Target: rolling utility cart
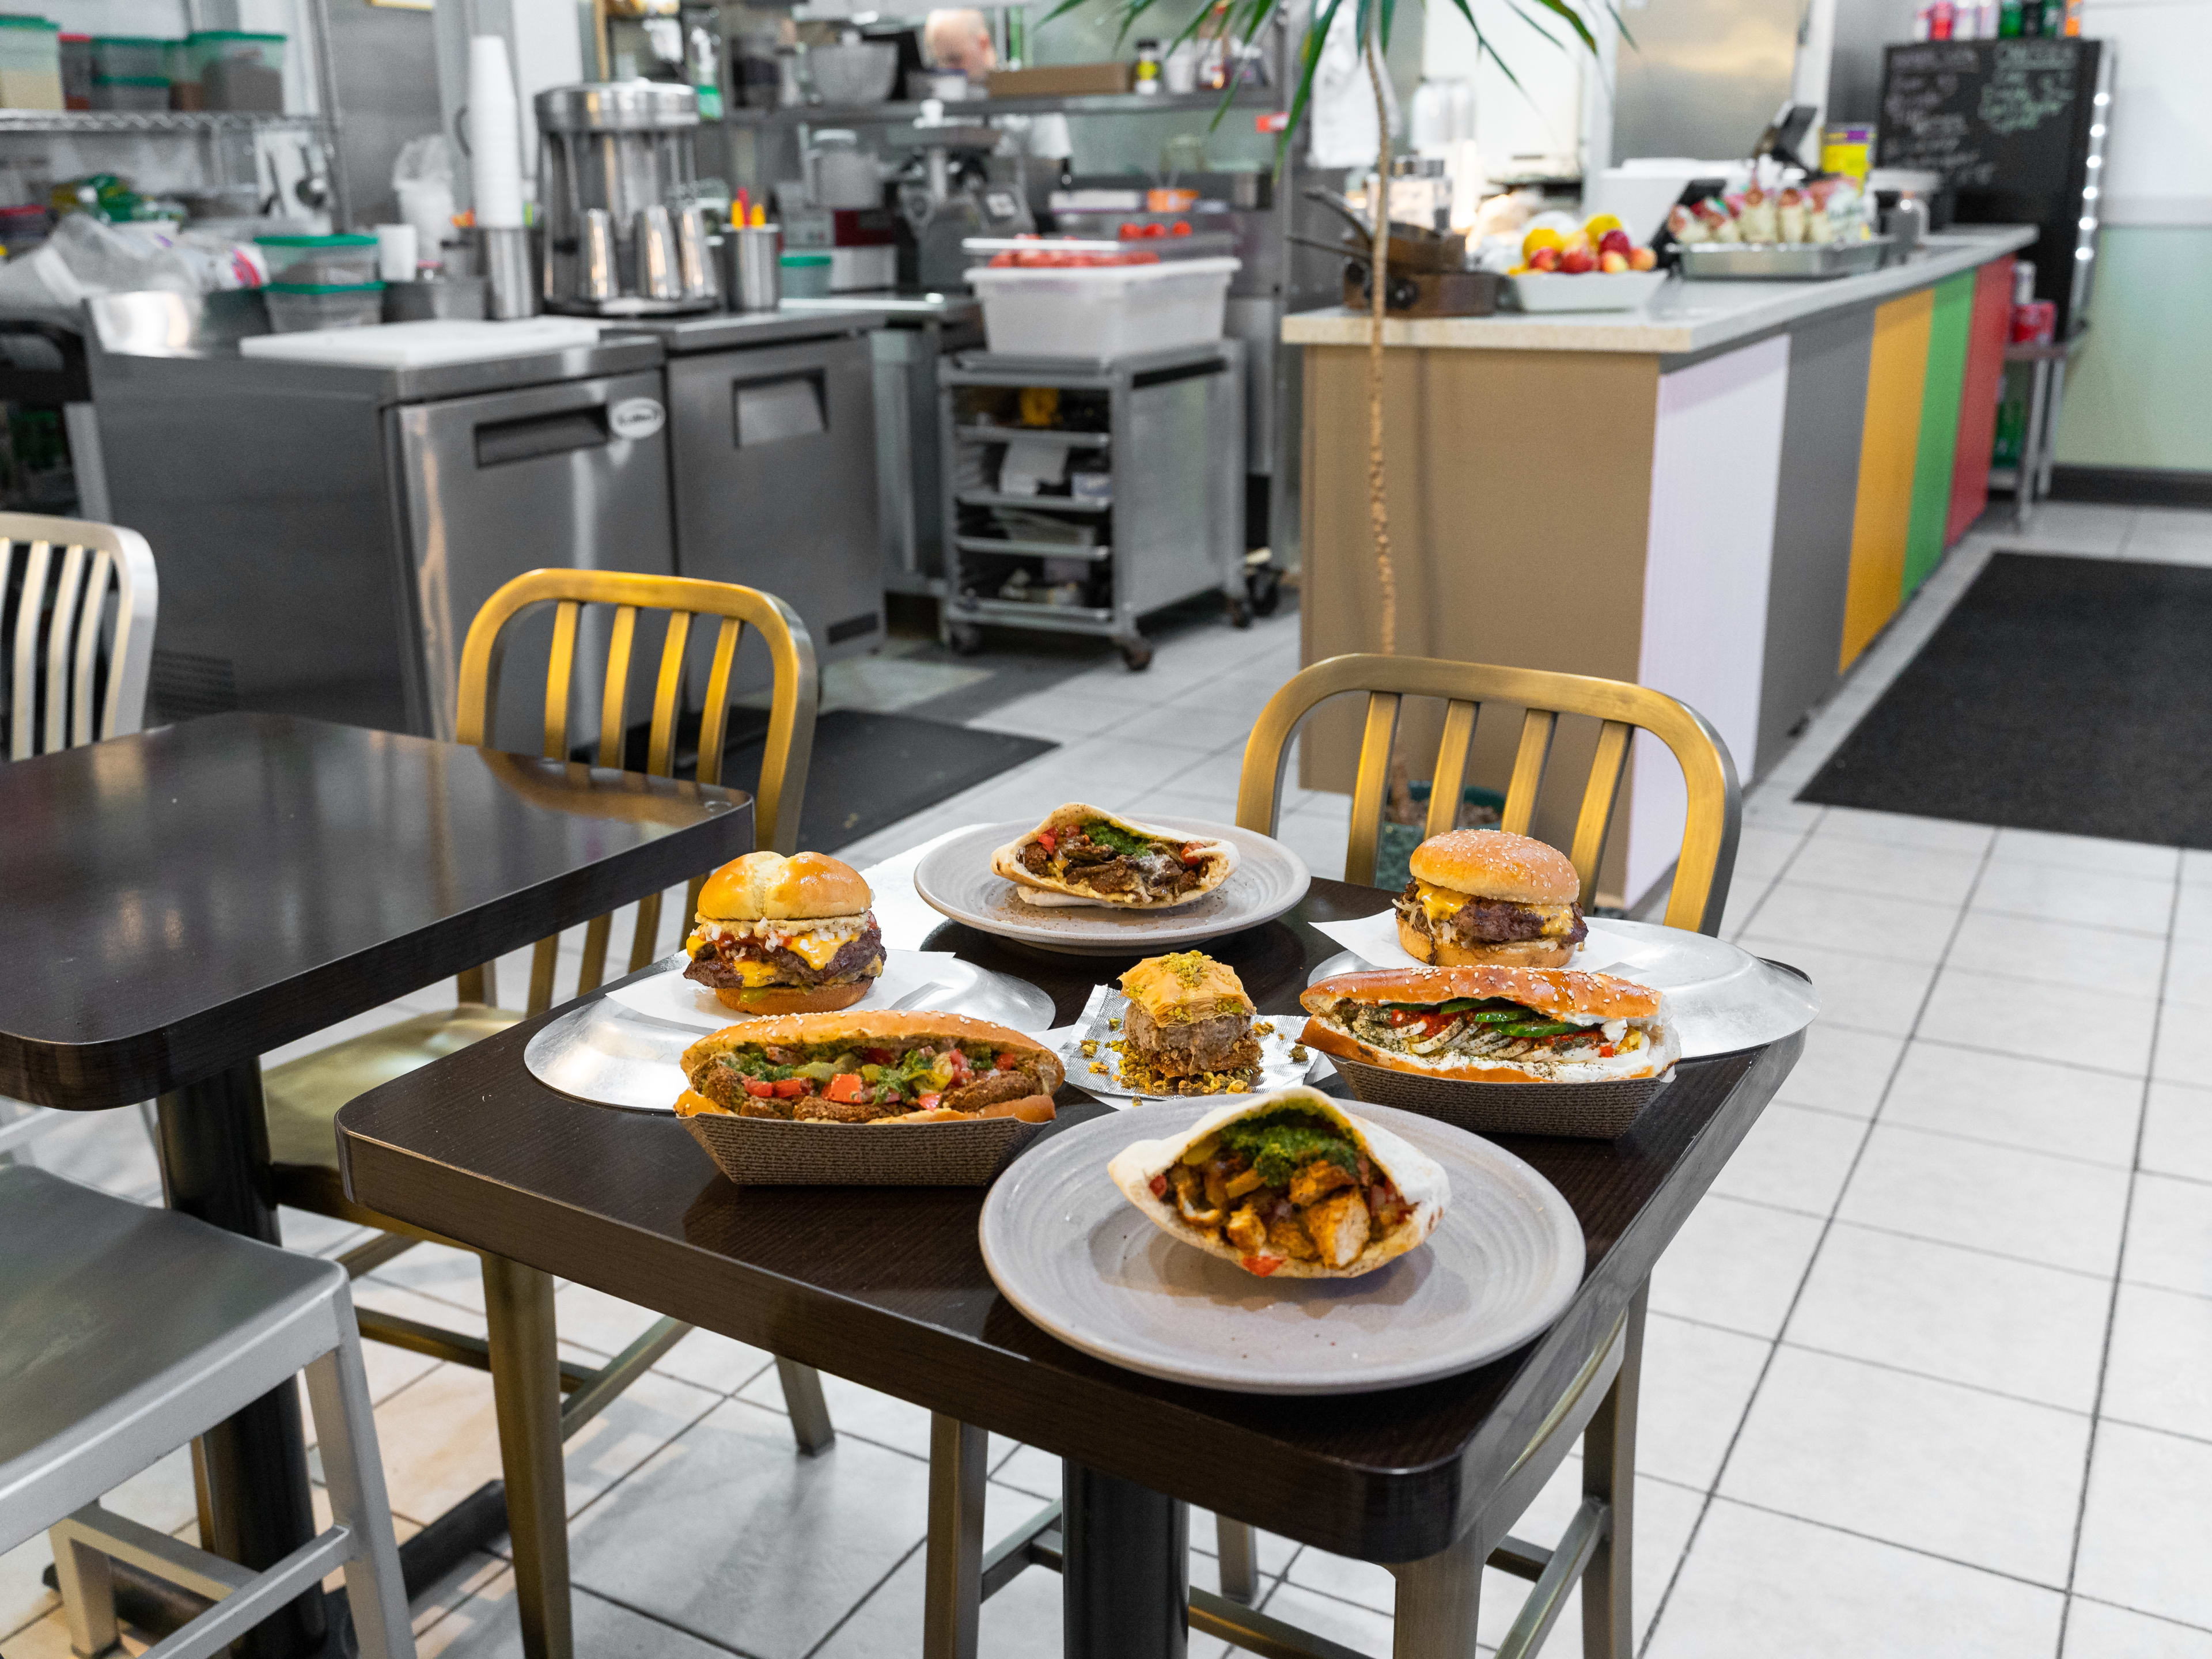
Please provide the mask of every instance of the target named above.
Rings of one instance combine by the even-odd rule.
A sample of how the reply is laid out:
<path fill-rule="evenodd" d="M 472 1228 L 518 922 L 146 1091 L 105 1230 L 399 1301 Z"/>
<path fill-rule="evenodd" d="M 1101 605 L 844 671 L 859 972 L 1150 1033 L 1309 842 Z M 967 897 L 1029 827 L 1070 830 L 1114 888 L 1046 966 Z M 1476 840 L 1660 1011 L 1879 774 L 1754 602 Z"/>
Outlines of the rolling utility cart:
<path fill-rule="evenodd" d="M 1148 666 L 1152 649 L 1138 626 L 1140 616 L 1202 592 L 1220 592 L 1236 626 L 1250 623 L 1243 532 L 1244 450 L 1242 345 L 1235 339 L 1096 362 L 966 352 L 939 362 L 947 573 L 941 627 L 945 642 L 965 655 L 981 648 L 983 624 L 1100 635 L 1114 640 L 1132 671 Z"/>

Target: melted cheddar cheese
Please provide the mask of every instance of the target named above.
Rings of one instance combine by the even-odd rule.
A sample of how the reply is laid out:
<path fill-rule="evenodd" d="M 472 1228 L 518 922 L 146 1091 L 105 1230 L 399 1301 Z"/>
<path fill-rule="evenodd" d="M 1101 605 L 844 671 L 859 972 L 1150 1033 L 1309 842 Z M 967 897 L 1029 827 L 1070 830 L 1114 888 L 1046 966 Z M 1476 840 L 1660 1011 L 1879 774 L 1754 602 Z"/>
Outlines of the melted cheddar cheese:
<path fill-rule="evenodd" d="M 853 935 L 838 936 L 823 933 L 810 933 L 790 938 L 785 945 L 817 970 L 825 968 Z"/>
<path fill-rule="evenodd" d="M 1443 923 L 1470 902 L 1470 896 L 1416 879 L 1419 900 L 1433 928 Z M 1575 906 L 1571 903 L 1553 904 L 1531 904 L 1520 907 L 1533 912 L 1543 920 L 1542 937 L 1563 936 L 1573 931 Z"/>

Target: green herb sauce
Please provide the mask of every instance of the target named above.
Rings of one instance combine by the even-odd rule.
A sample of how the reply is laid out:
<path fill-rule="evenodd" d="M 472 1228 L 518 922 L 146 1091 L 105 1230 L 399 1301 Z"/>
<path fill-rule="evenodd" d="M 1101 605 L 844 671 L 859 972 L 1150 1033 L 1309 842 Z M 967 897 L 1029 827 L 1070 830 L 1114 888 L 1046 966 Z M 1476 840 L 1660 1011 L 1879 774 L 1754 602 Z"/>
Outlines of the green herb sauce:
<path fill-rule="evenodd" d="M 1288 1109 L 1237 1121 L 1219 1132 L 1224 1148 L 1242 1154 L 1270 1187 L 1286 1187 L 1296 1172 L 1317 1159 L 1325 1159 L 1355 1176 L 1358 1172 L 1358 1152 L 1335 1123 L 1309 1111 Z"/>

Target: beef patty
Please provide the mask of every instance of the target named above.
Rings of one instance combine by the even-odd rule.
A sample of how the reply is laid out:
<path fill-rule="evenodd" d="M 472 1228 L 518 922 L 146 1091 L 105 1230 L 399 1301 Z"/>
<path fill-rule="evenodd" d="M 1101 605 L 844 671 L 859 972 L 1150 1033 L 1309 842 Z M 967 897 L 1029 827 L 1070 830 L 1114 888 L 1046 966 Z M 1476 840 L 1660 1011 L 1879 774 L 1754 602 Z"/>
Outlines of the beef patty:
<path fill-rule="evenodd" d="M 1443 922 L 1433 923 L 1420 900 L 1417 884 L 1410 884 L 1395 902 L 1401 917 L 1421 933 L 1473 945 L 1510 943 L 1545 938 L 1545 916 L 1534 908 L 1509 902 L 1474 897 Z M 1573 926 L 1566 933 L 1554 936 L 1563 944 L 1579 944 L 1588 936 L 1586 924 L 1578 904 L 1573 908 Z"/>
<path fill-rule="evenodd" d="M 745 960 L 765 962 L 774 968 L 779 982 L 798 986 L 813 986 L 845 981 L 863 976 L 882 956 L 883 945 L 879 928 L 872 915 L 864 930 L 840 948 L 823 966 L 817 969 L 789 948 L 770 948 L 758 937 L 704 940 L 686 970 L 685 977 L 714 989 L 740 989 L 745 982 L 733 963 Z"/>

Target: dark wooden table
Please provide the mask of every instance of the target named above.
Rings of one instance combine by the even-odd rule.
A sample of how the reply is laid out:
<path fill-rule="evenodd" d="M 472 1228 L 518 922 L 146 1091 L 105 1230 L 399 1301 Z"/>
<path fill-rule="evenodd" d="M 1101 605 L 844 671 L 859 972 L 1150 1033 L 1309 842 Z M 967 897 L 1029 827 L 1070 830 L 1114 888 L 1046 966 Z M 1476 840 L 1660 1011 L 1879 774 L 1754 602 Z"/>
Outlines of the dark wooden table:
<path fill-rule="evenodd" d="M 0 934 L 10 970 L 0 976 L 0 1093 L 65 1109 L 106 1109 L 157 1097 L 164 1181 L 171 1206 L 249 1237 L 277 1243 L 258 1059 L 265 1052 L 714 866 L 752 847 L 751 799 L 738 793 L 285 717 L 233 713 L 0 766 Z M 314 1534 L 296 1390 L 286 1386 L 248 1407 L 204 1440 L 216 1534 L 207 1546 L 252 1569 L 270 1566 Z M 317 1590 L 249 1638 L 258 1654 L 294 1656 L 324 1641 L 324 1601 Z"/>
<path fill-rule="evenodd" d="M 353 1101 L 337 1120 L 349 1191 L 373 1207 L 1060 1455 L 1108 1525 L 1083 1527 L 1071 1495 L 1066 1555 L 1070 1654 L 1150 1654 L 1160 1596 L 1182 1583 L 1170 1499 L 1196 1503 L 1334 1552 L 1390 1564 L 1433 1556 L 1476 1524 L 1552 1403 L 1626 1310 L 1661 1254 L 1796 1060 L 1802 1040 L 1692 1063 L 1629 1136 L 1614 1142 L 1498 1136 L 1559 1187 L 1583 1225 L 1589 1262 L 1578 1295 L 1551 1331 L 1514 1355 L 1461 1376 L 1375 1395 L 1287 1399 L 1224 1394 L 1152 1379 L 1079 1353 L 1034 1327 L 997 1293 L 980 1256 L 977 1189 L 738 1189 L 726 1181 L 674 1119 L 592 1106 L 540 1085 L 521 1063 L 533 1021 Z M 1310 922 L 1370 914 L 1388 899 L 1376 890 L 1322 879 L 1293 915 L 1207 947 L 1236 968 L 1262 1012 L 1291 1012 L 1311 968 L 1340 949 Z M 1091 988 L 1127 963 L 1037 953 L 946 923 L 927 943 L 1036 983 L 1053 995 L 1062 1024 L 1075 1018 Z M 1063 1126 L 1107 1110 L 1071 1086 L 1060 1093 Z M 1105 1540 L 1086 1559 L 1077 1530 Z"/>

